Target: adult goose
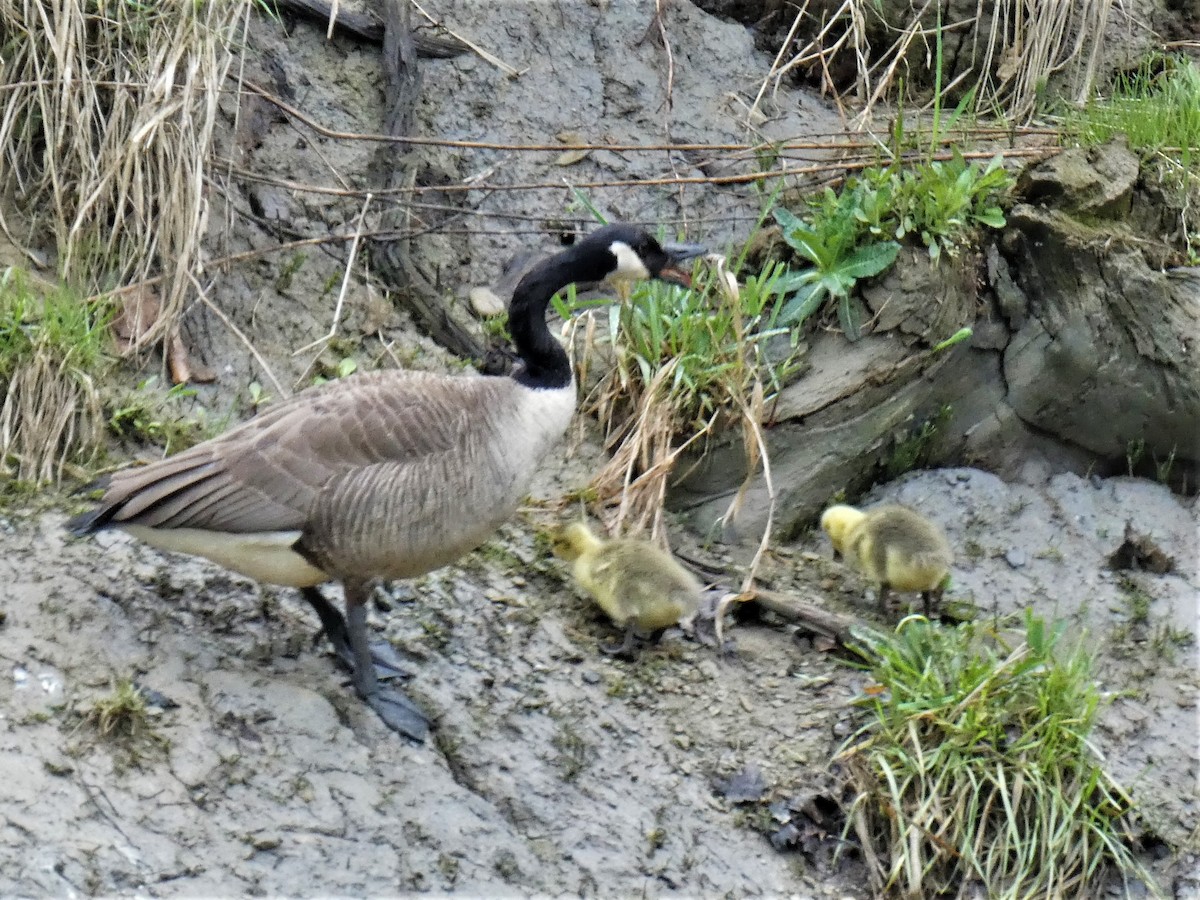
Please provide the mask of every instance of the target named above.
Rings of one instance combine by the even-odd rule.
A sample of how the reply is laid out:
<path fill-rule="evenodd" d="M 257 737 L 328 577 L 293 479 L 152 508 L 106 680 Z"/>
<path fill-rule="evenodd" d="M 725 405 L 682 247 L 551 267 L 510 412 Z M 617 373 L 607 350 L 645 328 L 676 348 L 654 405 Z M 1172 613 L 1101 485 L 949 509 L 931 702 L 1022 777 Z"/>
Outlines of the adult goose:
<path fill-rule="evenodd" d="M 389 727 L 418 741 L 427 736 L 429 720 L 396 686 L 379 680 L 366 623 L 366 604 L 373 579 L 411 578 L 446 565 L 481 543 L 515 511 L 541 461 L 565 432 L 575 408 L 576 390 L 567 354 L 546 325 L 546 309 L 553 294 L 573 282 L 655 278 L 687 285 L 689 276 L 679 265 L 704 251 L 695 245 L 663 245 L 640 229 L 619 224 L 606 226 L 538 265 L 518 283 L 510 304 L 509 327 L 520 361 L 513 374 L 504 376 L 450 376 L 394 370 L 357 375 L 303 391 L 228 432 L 168 459 L 119 471 L 106 479 L 98 507 L 69 521 L 68 528 L 80 535 L 116 527 L 159 549 L 202 556 L 258 581 L 299 588 L 318 614 L 338 656 L 352 669 L 355 689 Z M 345 618 L 315 586 L 334 579 L 344 585 Z"/>

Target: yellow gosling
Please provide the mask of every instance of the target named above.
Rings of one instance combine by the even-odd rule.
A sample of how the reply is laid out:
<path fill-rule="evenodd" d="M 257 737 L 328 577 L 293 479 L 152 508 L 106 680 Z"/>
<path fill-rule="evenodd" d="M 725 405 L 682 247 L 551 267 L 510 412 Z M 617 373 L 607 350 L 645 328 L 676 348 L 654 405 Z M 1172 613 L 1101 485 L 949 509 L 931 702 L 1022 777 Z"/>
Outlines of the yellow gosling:
<path fill-rule="evenodd" d="M 690 625 L 698 609 L 703 587 L 697 578 L 666 552 L 646 541 L 634 539 L 607 540 L 598 536 L 585 523 L 577 522 L 560 529 L 552 542 L 555 556 L 571 563 L 573 576 L 581 588 L 588 593 L 617 626 L 625 629 L 624 641 L 617 647 L 600 647 L 605 652 L 613 655 L 630 653 L 637 634 L 655 633 L 677 624 Z"/>
<path fill-rule="evenodd" d="M 864 512 L 849 506 L 837 505 L 826 509 L 821 518 L 821 526 L 830 536 L 836 556 L 842 556 L 878 585 L 880 612 L 886 614 L 889 591 L 919 592 L 924 602 L 924 613 L 929 616 L 935 601 L 940 602 L 953 562 L 953 554 L 945 535 L 939 527 L 912 510 L 898 505 L 881 506 Z"/>

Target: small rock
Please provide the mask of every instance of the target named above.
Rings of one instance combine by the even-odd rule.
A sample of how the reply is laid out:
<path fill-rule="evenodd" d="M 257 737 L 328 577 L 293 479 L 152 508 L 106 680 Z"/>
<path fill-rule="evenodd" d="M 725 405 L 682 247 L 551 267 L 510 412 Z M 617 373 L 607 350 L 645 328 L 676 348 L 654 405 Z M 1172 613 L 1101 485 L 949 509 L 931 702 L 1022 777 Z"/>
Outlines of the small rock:
<path fill-rule="evenodd" d="M 758 767 L 752 764 L 748 764 L 727 779 L 717 781 L 715 785 L 716 790 L 726 799 L 734 803 L 759 801 L 766 793 L 767 788 L 764 778 Z"/>
<path fill-rule="evenodd" d="M 770 835 L 770 840 L 775 849 L 782 850 L 795 845 L 800 837 L 800 831 L 793 825 L 788 823 Z"/>
<path fill-rule="evenodd" d="M 1012 568 L 1017 569 L 1024 567 L 1028 560 L 1027 555 L 1024 551 L 1017 549 L 1006 550 L 1004 558 Z"/>
<path fill-rule="evenodd" d="M 477 286 L 470 289 L 468 297 L 472 309 L 479 318 L 488 318 L 497 316 L 506 311 L 506 306 L 503 300 L 491 289 L 485 286 Z"/>

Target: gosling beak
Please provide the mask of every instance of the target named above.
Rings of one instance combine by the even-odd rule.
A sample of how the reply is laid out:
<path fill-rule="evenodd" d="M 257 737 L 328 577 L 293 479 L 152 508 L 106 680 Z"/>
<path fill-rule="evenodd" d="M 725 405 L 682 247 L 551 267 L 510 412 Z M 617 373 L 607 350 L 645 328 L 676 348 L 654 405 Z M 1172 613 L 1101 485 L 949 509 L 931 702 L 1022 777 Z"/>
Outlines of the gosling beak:
<path fill-rule="evenodd" d="M 659 272 L 657 277 L 662 280 L 679 285 L 686 288 L 691 286 L 691 266 L 682 265 L 697 257 L 705 255 L 708 251 L 703 245 L 697 244 L 666 243 L 661 246 L 668 257 L 667 262 Z"/>

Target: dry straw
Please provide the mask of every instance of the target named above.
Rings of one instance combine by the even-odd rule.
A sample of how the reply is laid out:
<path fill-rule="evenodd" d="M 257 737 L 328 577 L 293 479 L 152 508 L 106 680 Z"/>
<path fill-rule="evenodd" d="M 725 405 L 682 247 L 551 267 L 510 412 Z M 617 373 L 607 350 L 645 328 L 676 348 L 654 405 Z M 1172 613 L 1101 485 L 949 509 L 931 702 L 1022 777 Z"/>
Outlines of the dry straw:
<path fill-rule="evenodd" d="M 90 294 L 161 275 L 162 315 L 141 342 L 158 339 L 176 327 L 193 274 L 201 267 L 200 247 L 205 228 L 204 174 L 218 113 L 218 98 L 254 0 L 140 4 L 115 0 L 0 0 L 0 44 L 6 54 L 0 63 L 0 189 L 22 214 L 20 223 L 7 205 L 0 206 L 0 226 L 16 245 L 55 246 L 60 277 Z"/>
<path fill-rule="evenodd" d="M 1026 122 L 1034 113 L 1038 96 L 1050 76 L 1065 72 L 1077 102 L 1090 96 L 1114 7 L 1124 9 L 1121 0 L 1083 0 L 1079 2 L 1031 3 L 1020 0 L 978 0 L 973 15 L 953 17 L 953 11 L 944 13 L 939 25 L 936 14 L 941 5 L 933 0 L 914 4 L 906 24 L 888 26 L 894 37 L 887 48 L 871 48 L 869 23 L 877 16 L 877 0 L 845 0 L 830 14 L 817 18 L 807 2 L 799 5 L 787 44 L 806 20 L 814 20 L 818 32 L 788 59 L 782 49 L 763 82 L 751 110 L 752 116 L 770 89 L 772 97 L 788 74 L 802 68 L 818 70 L 825 86 L 842 102 L 830 73 L 837 56 L 851 55 L 856 75 L 852 90 L 860 107 L 858 121 L 867 123 L 876 104 L 894 93 L 902 78 L 910 82 L 916 69 L 926 73 L 941 61 L 937 57 L 938 35 L 969 33 L 970 56 L 978 65 L 961 71 L 943 93 L 960 84 L 975 85 L 978 110 L 1004 110 L 1007 119 Z"/>

